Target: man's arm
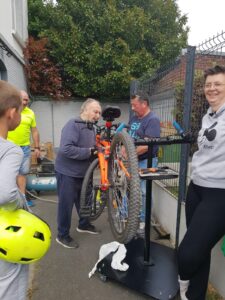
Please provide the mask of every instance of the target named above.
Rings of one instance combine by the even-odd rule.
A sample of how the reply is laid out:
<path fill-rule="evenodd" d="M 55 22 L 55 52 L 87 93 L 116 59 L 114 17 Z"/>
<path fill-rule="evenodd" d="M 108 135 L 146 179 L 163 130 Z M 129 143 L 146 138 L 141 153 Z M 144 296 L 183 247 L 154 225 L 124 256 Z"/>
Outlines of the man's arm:
<path fill-rule="evenodd" d="M 86 128 L 86 126 L 80 127 L 82 126 L 78 126 L 78 124 L 73 121 L 69 121 L 64 127 L 62 130 L 60 145 L 60 151 L 63 153 L 65 157 L 72 159 L 79 160 L 85 160 L 91 157 L 91 149 L 94 145 L 95 141 L 94 135 L 94 131 Z"/>
<path fill-rule="evenodd" d="M 31 130 L 32 137 L 34 144 L 34 152 L 36 156 L 36 157 L 40 157 L 40 137 L 39 132 L 37 128 L 38 127 L 32 127 Z"/>
<path fill-rule="evenodd" d="M 137 146 L 136 148 L 137 154 L 138 156 L 143 154 L 147 152 L 148 150 L 148 146 L 146 145 L 140 145 L 142 146 Z"/>

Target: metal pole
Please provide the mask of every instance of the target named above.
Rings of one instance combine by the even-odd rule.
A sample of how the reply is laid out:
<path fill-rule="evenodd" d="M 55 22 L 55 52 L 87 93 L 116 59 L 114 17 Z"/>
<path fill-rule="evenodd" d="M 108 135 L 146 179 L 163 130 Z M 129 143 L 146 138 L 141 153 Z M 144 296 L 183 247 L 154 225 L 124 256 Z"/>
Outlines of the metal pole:
<path fill-rule="evenodd" d="M 146 205 L 145 214 L 145 231 L 144 250 L 144 264 L 147 265 L 153 265 L 153 262 L 150 255 L 150 235 L 151 221 L 150 223 L 151 218 L 152 200 L 152 180 L 147 180 L 146 183 L 146 200 L 145 207 Z M 148 168 L 152 167 L 153 147 L 154 146 L 148 146 L 148 162 L 147 166 Z"/>
<path fill-rule="evenodd" d="M 51 101 L 51 114 L 52 128 L 52 140 L 54 150 L 55 148 L 55 139 L 54 130 L 55 126 L 54 117 L 54 103 L 55 102 Z"/>
<path fill-rule="evenodd" d="M 196 47 L 188 46 L 187 51 L 186 72 L 185 79 L 184 102 L 183 125 L 184 131 L 187 131 L 190 127 L 191 114 L 192 100 L 193 89 L 194 73 L 195 55 Z M 190 144 L 182 144 L 181 147 L 181 158 L 180 162 L 179 181 L 178 201 L 177 210 L 176 230 L 175 247 L 176 248 L 178 247 L 179 241 L 180 226 L 181 208 L 182 202 L 185 202 L 186 194 L 186 187 L 187 173 L 189 156 L 190 148 Z"/>

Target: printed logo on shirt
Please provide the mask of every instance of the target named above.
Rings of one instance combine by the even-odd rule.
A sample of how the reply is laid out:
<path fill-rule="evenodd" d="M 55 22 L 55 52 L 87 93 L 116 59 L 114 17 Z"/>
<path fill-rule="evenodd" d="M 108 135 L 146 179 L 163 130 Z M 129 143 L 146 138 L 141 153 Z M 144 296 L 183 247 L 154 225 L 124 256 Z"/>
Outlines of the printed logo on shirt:
<path fill-rule="evenodd" d="M 140 127 L 141 123 L 139 122 L 136 122 L 132 123 L 130 127 L 129 134 L 131 137 L 135 139 L 139 137 L 137 133 L 137 132 Z"/>
<path fill-rule="evenodd" d="M 219 122 L 214 122 L 216 123 L 212 124 L 209 128 L 205 129 L 202 136 L 200 137 L 199 138 L 199 143 L 203 144 L 204 143 L 206 139 L 210 142 L 212 142 L 215 138 L 217 134 L 217 132 L 215 128 L 214 128 L 217 124 Z M 208 148 L 212 149 L 211 147 Z"/>

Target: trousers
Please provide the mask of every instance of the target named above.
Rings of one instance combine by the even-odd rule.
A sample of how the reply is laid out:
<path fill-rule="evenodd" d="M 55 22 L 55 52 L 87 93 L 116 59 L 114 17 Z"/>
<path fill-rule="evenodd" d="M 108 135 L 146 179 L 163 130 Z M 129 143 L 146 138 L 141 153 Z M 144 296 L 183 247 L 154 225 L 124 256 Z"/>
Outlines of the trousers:
<path fill-rule="evenodd" d="M 210 267 L 211 250 L 216 244 L 225 234 L 225 189 L 214 188 L 210 188 L 198 186 L 191 182 L 188 188 L 185 210 L 186 215 L 187 231 L 178 249 L 178 269 L 181 280 L 191 280 L 186 295 L 189 300 L 205 300 L 207 290 Z"/>
<path fill-rule="evenodd" d="M 18 264 L 6 262 L 7 261 L 0 260 L 0 299 L 3 300 L 14 300 L 12 299 L 21 300 L 25 300 L 26 298 L 28 283 L 28 274 L 29 266 L 27 265 Z"/>
<path fill-rule="evenodd" d="M 57 221 L 58 227 L 58 237 L 63 238 L 68 237 L 71 225 L 72 212 L 74 205 L 79 216 L 80 206 L 80 196 L 83 178 L 77 178 L 69 176 L 56 172 L 57 183 L 58 203 Z M 79 227 L 86 227 L 89 223 L 89 218 L 83 218 L 79 217 L 79 222 Z"/>

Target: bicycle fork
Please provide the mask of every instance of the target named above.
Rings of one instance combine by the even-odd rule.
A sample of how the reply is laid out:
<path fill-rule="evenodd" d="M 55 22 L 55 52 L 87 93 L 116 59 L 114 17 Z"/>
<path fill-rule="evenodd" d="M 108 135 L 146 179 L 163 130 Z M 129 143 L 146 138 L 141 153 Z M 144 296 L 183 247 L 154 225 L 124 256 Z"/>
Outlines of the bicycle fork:
<path fill-rule="evenodd" d="M 108 190 L 109 186 L 108 173 L 108 160 L 103 153 L 98 153 L 99 164 L 100 168 L 101 184 L 100 190 L 104 191 Z"/>

